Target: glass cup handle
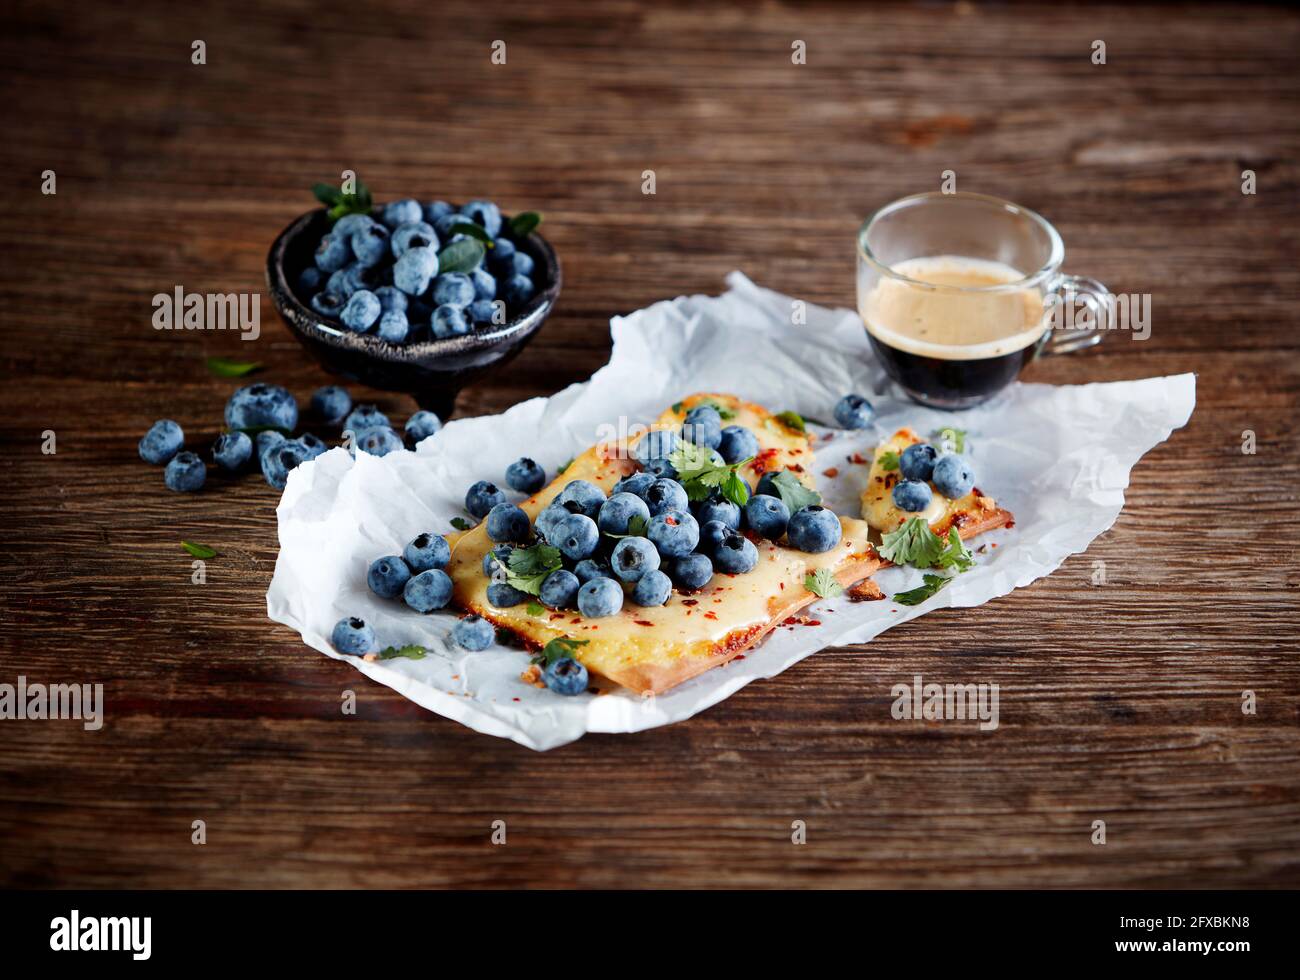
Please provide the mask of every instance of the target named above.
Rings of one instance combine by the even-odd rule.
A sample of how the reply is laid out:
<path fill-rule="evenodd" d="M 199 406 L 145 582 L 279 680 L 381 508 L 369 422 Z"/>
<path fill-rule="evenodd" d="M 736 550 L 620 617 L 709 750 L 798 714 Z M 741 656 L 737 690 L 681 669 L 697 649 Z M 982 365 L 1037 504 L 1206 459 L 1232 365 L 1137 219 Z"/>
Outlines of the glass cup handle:
<path fill-rule="evenodd" d="M 1109 293 L 1104 284 L 1093 278 L 1071 275 L 1059 275 L 1048 292 L 1047 302 L 1057 307 L 1048 314 L 1051 328 L 1041 354 L 1064 354 L 1090 347 L 1101 342 L 1106 331 L 1114 326 L 1114 308 L 1109 299 Z M 1078 306 L 1087 310 L 1088 325 L 1073 326 L 1081 317 Z M 1070 322 L 1062 322 L 1067 315 Z"/>

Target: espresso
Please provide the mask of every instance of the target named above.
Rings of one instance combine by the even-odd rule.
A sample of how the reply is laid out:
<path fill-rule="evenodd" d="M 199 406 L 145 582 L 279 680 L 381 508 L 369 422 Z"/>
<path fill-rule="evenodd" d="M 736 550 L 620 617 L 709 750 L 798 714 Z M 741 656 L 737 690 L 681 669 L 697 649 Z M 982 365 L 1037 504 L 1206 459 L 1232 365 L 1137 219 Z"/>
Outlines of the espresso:
<path fill-rule="evenodd" d="M 1011 382 L 1035 355 L 1048 328 L 1041 294 L 1037 288 L 1015 286 L 1026 277 L 1018 270 L 1002 263 L 959 256 L 928 256 L 904 261 L 891 267 L 901 278 L 883 276 L 862 299 L 860 311 L 872 346 L 889 376 L 920 402 L 938 407 L 961 408 L 980 403 Z"/>

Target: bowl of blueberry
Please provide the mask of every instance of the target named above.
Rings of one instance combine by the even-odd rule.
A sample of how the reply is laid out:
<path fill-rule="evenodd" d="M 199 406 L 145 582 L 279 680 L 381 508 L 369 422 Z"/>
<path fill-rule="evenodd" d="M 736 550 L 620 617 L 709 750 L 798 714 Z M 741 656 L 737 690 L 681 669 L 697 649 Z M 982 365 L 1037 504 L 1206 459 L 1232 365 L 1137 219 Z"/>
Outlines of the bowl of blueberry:
<path fill-rule="evenodd" d="M 562 281 L 559 261 L 552 247 L 536 230 L 541 218 L 535 211 L 505 216 L 492 201 L 476 200 L 459 207 L 443 201 L 402 200 L 373 205 L 369 191 L 359 182 L 347 191 L 320 184 L 313 191 L 326 206 L 300 216 L 278 235 L 268 254 L 267 277 L 272 299 L 291 332 L 326 369 L 372 387 L 410 393 L 422 407 L 448 418 L 459 391 L 515 357 L 544 323 L 558 298 Z"/>

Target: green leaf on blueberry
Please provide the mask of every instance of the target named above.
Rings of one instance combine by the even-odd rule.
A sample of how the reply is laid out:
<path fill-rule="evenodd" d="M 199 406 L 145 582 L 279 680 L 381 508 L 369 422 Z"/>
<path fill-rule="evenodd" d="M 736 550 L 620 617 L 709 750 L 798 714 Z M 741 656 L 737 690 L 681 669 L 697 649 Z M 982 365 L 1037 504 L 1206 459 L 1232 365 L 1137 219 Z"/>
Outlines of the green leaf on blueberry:
<path fill-rule="evenodd" d="M 513 548 L 505 564 L 506 580 L 509 585 L 522 592 L 536 596 L 540 594 L 542 584 L 548 575 L 563 567 L 560 549 L 539 542 L 527 548 Z"/>
<path fill-rule="evenodd" d="M 803 508 L 820 504 L 822 500 L 820 493 L 806 486 L 790 470 L 781 470 L 773 475 L 770 482 L 780 498 L 786 505 L 792 515 Z"/>
<path fill-rule="evenodd" d="M 474 222 L 466 220 L 457 222 L 451 225 L 449 231 L 449 236 L 457 234 L 463 234 L 476 239 L 484 244 L 486 248 L 494 248 L 494 241 L 491 235 L 481 226 Z"/>
<path fill-rule="evenodd" d="M 213 375 L 223 378 L 237 378 L 245 376 L 262 368 L 261 362 L 247 362 L 221 357 L 208 357 L 206 361 L 207 368 Z"/>
<path fill-rule="evenodd" d="M 648 533 L 648 523 L 645 518 L 638 514 L 634 514 L 628 521 L 628 529 L 626 534 L 615 534 L 606 532 L 606 536 L 611 538 L 618 539 L 633 537 L 646 537 Z"/>
<path fill-rule="evenodd" d="M 679 481 L 692 501 L 705 500 L 716 489 L 725 497 L 742 508 L 749 500 L 749 487 L 736 471 L 751 461 L 753 457 L 731 464 L 719 463 L 715 461 L 711 450 L 687 441 L 680 441 L 667 460 L 677 471 Z"/>
<path fill-rule="evenodd" d="M 814 573 L 810 573 L 805 577 L 804 584 L 807 590 L 822 598 L 828 598 L 840 595 L 845 590 L 830 568 L 821 568 Z"/>
<path fill-rule="evenodd" d="M 453 272 L 467 273 L 477 267 L 483 260 L 485 253 L 484 245 L 476 239 L 467 237 L 449 245 L 438 252 L 438 274 Z"/>
<path fill-rule="evenodd" d="M 933 596 L 949 582 L 951 578 L 933 574 L 924 574 L 923 579 L 923 585 L 905 592 L 897 593 L 893 596 L 893 601 L 903 605 L 911 606 L 916 605 Z"/>
<path fill-rule="evenodd" d="M 540 224 L 542 220 L 542 216 L 539 212 L 529 211 L 520 213 L 509 220 L 510 229 L 513 235 L 518 238 L 528 237 Z"/>
<path fill-rule="evenodd" d="M 428 651 L 420 645 L 411 644 L 398 648 L 390 646 L 379 652 L 378 659 L 385 660 L 400 658 L 415 660 L 424 659 Z"/>
<path fill-rule="evenodd" d="M 369 214 L 373 205 L 371 192 L 364 183 L 357 179 L 355 183 L 357 189 L 352 193 L 345 193 L 340 189 L 324 183 L 313 184 L 312 192 L 318 201 L 327 207 L 330 220 L 335 221 L 347 214 Z"/>
<path fill-rule="evenodd" d="M 201 559 L 209 559 L 217 556 L 217 552 L 208 546 L 192 542 L 183 539 L 181 543 L 183 547 L 191 556 Z"/>
<path fill-rule="evenodd" d="M 533 657 L 531 662 L 539 666 L 548 667 L 558 660 L 573 657 L 579 646 L 587 645 L 589 641 L 583 640 L 577 640 L 561 636 L 553 639 L 546 644 L 538 654 Z"/>

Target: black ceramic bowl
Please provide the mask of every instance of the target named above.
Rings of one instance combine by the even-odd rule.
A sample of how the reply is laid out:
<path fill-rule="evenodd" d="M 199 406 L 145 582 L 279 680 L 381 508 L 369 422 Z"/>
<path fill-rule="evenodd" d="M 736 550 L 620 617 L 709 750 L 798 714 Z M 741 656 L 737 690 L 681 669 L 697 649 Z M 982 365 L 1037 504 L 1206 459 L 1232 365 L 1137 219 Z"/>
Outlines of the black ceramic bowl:
<path fill-rule="evenodd" d="M 323 208 L 298 217 L 274 241 L 267 258 L 267 280 L 274 304 L 290 330 L 327 370 L 371 387 L 410 393 L 422 408 L 430 409 L 444 419 L 451 415 L 459 391 L 513 359 L 541 327 L 552 310 L 560 292 L 562 280 L 560 264 L 551 245 L 535 231 L 515 244 L 534 259 L 537 292 L 521 309 L 511 310 L 511 322 L 452 338 L 424 340 L 402 345 L 389 343 L 372 334 L 357 334 L 317 314 L 293 288 L 301 271 L 313 262 L 316 246 L 331 224 Z"/>

